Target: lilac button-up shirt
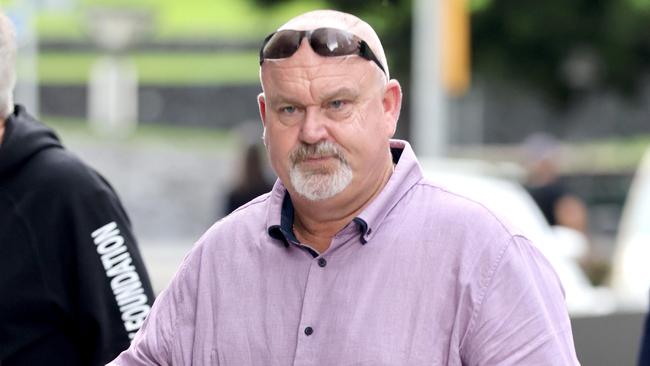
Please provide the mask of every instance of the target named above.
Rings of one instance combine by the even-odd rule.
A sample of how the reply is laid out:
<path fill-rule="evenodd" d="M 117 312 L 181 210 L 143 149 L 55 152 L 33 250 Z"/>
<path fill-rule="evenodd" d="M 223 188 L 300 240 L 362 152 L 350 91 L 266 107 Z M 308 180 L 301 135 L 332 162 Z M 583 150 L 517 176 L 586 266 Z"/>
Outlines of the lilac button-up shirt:
<path fill-rule="evenodd" d="M 548 261 L 521 233 L 507 225 L 481 204 L 436 186 L 425 179 L 409 144 L 395 139 L 390 143 L 397 164 L 393 176 L 372 203 L 332 239 L 331 247 L 321 254 L 298 243 L 292 231 L 293 208 L 286 190 L 279 181 L 270 193 L 255 199 L 211 227 L 185 259 L 168 288 L 157 299 L 148 318 L 128 350 L 121 354 L 111 365 L 480 365 L 577 365 L 571 329 L 560 282 Z"/>

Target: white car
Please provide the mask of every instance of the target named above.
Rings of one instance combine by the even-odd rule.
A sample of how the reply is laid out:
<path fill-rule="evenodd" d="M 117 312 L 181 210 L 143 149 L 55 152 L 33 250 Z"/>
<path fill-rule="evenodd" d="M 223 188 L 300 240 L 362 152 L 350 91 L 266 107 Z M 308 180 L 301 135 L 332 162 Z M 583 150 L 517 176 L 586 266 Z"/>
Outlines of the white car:
<path fill-rule="evenodd" d="M 617 238 L 611 277 L 611 286 L 623 308 L 631 310 L 647 310 L 650 286 L 650 149 L 648 149 L 637 171 L 625 201 Z"/>
<path fill-rule="evenodd" d="M 562 282 L 566 296 L 567 307 L 571 315 L 603 314 L 611 312 L 616 305 L 608 289 L 592 285 L 577 262 L 587 249 L 587 243 L 584 235 L 572 229 L 556 226 L 550 226 L 531 196 L 517 180 L 521 176 L 514 167 L 478 162 L 455 161 L 451 159 L 422 159 L 421 164 L 426 176 L 434 183 L 446 189 L 482 203 L 496 214 L 524 232 L 527 236 L 551 262 Z"/>

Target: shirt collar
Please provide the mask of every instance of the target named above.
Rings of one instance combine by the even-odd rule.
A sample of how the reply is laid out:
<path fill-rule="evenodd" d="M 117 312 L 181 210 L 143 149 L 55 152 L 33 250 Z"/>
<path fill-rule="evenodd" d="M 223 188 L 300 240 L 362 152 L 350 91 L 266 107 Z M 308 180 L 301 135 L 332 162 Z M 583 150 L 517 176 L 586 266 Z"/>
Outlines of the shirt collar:
<path fill-rule="evenodd" d="M 399 201 L 423 176 L 422 172 L 414 153 L 409 143 L 403 140 L 390 140 L 391 152 L 395 166 L 395 170 L 386 185 L 379 194 L 353 221 L 359 228 L 361 244 L 365 244 L 370 240 L 389 212 Z M 275 239 L 281 241 L 287 246 L 293 242 L 298 242 L 293 231 L 294 209 L 290 196 L 282 183 L 278 178 L 271 192 L 267 215 L 267 230 L 269 235 Z"/>
<path fill-rule="evenodd" d="M 271 192 L 267 215 L 267 230 L 269 235 L 275 239 L 282 241 L 287 247 L 292 242 L 298 242 L 293 231 L 294 212 L 294 208 L 289 194 L 282 182 L 278 178 Z"/>
<path fill-rule="evenodd" d="M 379 194 L 355 219 L 363 220 L 366 224 L 367 228 L 362 236 L 363 240 L 370 241 L 373 236 L 388 214 L 392 209 L 413 186 L 423 178 L 423 174 L 416 157 L 409 143 L 403 140 L 390 140 L 390 146 L 393 160 L 396 165 L 393 173 L 387 183 Z"/>

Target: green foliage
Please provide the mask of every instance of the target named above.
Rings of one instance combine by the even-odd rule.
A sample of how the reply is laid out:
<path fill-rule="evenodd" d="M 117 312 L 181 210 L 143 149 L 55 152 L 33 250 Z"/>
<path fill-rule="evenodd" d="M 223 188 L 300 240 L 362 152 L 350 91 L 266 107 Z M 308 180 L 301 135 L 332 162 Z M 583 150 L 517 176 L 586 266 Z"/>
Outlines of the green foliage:
<path fill-rule="evenodd" d="M 646 11 L 650 10 L 650 0 L 626 0 L 629 1 L 631 5 L 637 9 L 637 10 Z"/>
<path fill-rule="evenodd" d="M 248 1 L 210 0 L 79 0 L 79 6 L 72 12 L 63 12 L 48 10 L 38 14 L 37 25 L 41 38 L 70 39 L 80 39 L 85 37 L 85 15 L 88 10 L 95 8 L 108 8 L 148 10 L 152 13 L 154 24 L 152 35 L 157 39 L 210 38 L 224 38 L 229 37 L 246 40 L 262 38 L 276 24 L 290 17 L 305 11 L 323 7 L 323 1 L 287 1 L 271 9 L 258 8 Z"/>
<path fill-rule="evenodd" d="M 561 105 L 586 92 L 599 89 L 613 89 L 631 94 L 635 91 L 639 77 L 650 70 L 650 0 L 550 0 L 534 3 L 518 0 L 467 0 L 471 15 L 472 73 L 488 80 L 503 80 L 530 85 Z M 371 24 L 383 40 L 392 73 L 406 83 L 410 72 L 412 4 L 411 0 L 328 0 L 329 7 L 358 15 Z M 593 71 L 589 80 L 575 81 L 568 65 L 575 56 L 587 56 Z M 259 5 L 269 7 L 285 2 L 281 0 L 252 0 Z"/>
<path fill-rule="evenodd" d="M 534 3 L 517 0 L 467 0 L 471 11 L 472 59 L 472 74 L 488 80 L 504 80 L 527 84 L 563 104 L 583 93 L 598 90 L 614 89 L 632 94 L 636 89 L 639 78 L 650 70 L 650 0 L 550 0 Z M 319 1 L 275 0 L 80 0 L 74 12 L 65 13 L 49 10 L 36 17 L 40 37 L 79 39 L 85 37 L 85 10 L 97 6 L 152 8 L 155 24 L 152 34 L 155 39 L 221 38 L 249 40 L 259 39 L 293 16 L 308 10 L 320 8 L 332 8 L 359 15 L 376 29 L 383 41 L 392 73 L 408 88 L 411 59 L 412 0 L 323 0 Z M 57 73 L 79 79 L 85 76 L 73 76 L 75 69 L 87 70 L 88 58 L 72 56 L 67 62 L 80 67 L 61 67 L 56 59 L 45 60 L 40 69 L 42 74 L 55 80 Z M 570 58 L 587 54 L 595 71 L 591 81 L 578 85 L 567 76 L 575 73 L 567 72 Z M 192 70 L 210 70 L 209 59 L 191 56 L 188 60 L 196 63 L 191 65 Z M 140 57 L 137 62 L 147 69 L 161 70 L 160 66 Z M 170 71 L 168 80 L 186 80 L 181 71 Z M 172 70 L 181 70 L 171 58 L 162 57 Z M 0 0 L 3 6 L 15 5 L 24 0 Z M 246 65 L 240 73 L 236 69 L 229 74 L 238 77 L 250 71 Z M 214 80 L 228 79 L 228 75 L 214 76 Z M 151 76 L 152 80 L 164 79 L 168 76 Z"/>
<path fill-rule="evenodd" d="M 186 150 L 195 153 L 203 152 L 211 154 L 232 152 L 235 147 L 236 140 L 231 131 L 221 129 L 184 126 L 169 124 L 155 124 L 139 123 L 133 134 L 125 137 L 110 137 L 99 134 L 92 129 L 87 121 L 83 119 L 78 119 L 48 116 L 42 116 L 42 121 L 54 129 L 66 145 L 70 143 L 76 144 L 80 143 L 96 145 L 116 145 L 140 148 L 144 147 L 168 149 L 172 145 L 175 149 Z"/>
<path fill-rule="evenodd" d="M 256 52 L 244 52 L 242 53 L 206 54 L 174 53 L 169 54 L 151 53 L 137 53 L 130 56 L 138 72 L 140 82 L 150 84 L 177 85 L 184 84 L 229 84 L 256 83 L 258 76 L 258 56 Z M 52 84 L 74 84 L 87 82 L 93 63 L 98 59 L 99 55 L 88 53 L 47 53 L 39 55 L 38 66 L 39 78 L 41 82 Z"/>
<path fill-rule="evenodd" d="M 522 81 L 544 92 L 558 102 L 564 103 L 594 89 L 615 89 L 629 93 L 634 93 L 639 77 L 650 68 L 650 12 L 639 10 L 647 0 L 549 0 L 532 4 L 517 0 L 493 0 L 490 6 L 472 14 L 472 45 L 474 69 L 486 78 Z M 595 71 L 591 82 L 581 86 L 570 82 L 565 67 L 571 56 L 581 52 L 588 54 Z"/>
<path fill-rule="evenodd" d="M 490 6 L 492 2 L 492 0 L 468 0 L 468 8 L 469 8 L 471 12 L 479 11 L 484 9 Z"/>

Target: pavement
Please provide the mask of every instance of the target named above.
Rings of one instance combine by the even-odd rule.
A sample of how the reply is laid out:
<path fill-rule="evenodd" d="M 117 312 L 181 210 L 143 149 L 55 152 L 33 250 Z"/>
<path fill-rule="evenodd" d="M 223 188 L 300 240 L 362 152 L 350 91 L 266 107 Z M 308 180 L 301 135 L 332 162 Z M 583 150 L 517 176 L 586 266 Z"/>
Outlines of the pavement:
<path fill-rule="evenodd" d="M 171 280 L 177 271 L 186 255 L 191 251 L 194 243 L 194 239 L 189 238 L 185 239 L 167 240 L 146 239 L 140 240 L 139 245 L 141 253 L 149 274 L 155 294 L 157 295 L 168 286 Z"/>
<path fill-rule="evenodd" d="M 166 287 L 184 257 L 198 238 L 215 222 L 225 214 L 223 210 L 225 194 L 231 187 L 238 172 L 238 151 L 233 152 L 218 146 L 212 149 L 179 146 L 171 137 L 168 141 L 146 142 L 123 141 L 90 135 L 69 134 L 60 136 L 67 147 L 106 178 L 116 191 L 129 216 L 156 293 Z"/>

